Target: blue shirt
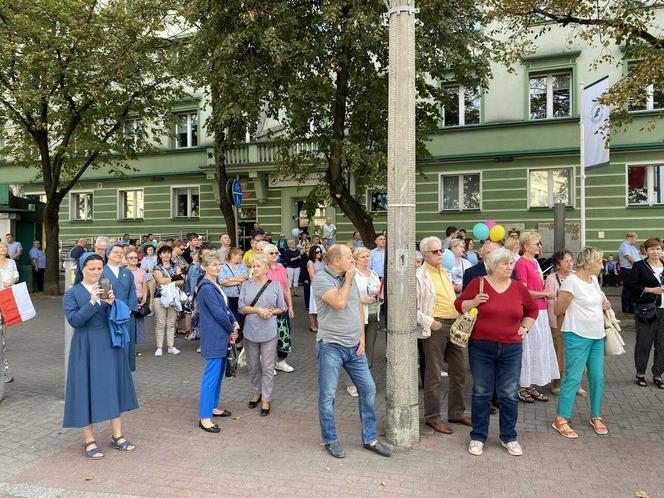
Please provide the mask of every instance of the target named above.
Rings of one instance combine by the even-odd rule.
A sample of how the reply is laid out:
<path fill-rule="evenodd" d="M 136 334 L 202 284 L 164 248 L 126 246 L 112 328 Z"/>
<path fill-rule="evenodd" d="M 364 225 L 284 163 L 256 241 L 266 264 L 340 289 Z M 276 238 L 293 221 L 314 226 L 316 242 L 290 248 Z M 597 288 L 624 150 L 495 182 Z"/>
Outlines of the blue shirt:
<path fill-rule="evenodd" d="M 218 281 L 227 297 L 239 298 L 240 295 L 241 285 L 227 286 L 222 286 L 221 281 L 239 276 L 248 276 L 248 269 L 246 265 L 242 263 L 237 264 L 235 270 L 231 269 L 230 265 L 226 263 L 222 266 Z"/>
<path fill-rule="evenodd" d="M 620 244 L 619 249 L 619 259 L 621 268 L 630 269 L 632 268 L 632 263 L 629 262 L 626 257 L 627 255 L 634 257 L 637 261 L 642 259 L 638 249 L 636 247 L 625 240 Z"/>
<path fill-rule="evenodd" d="M 46 257 L 44 253 L 39 249 L 35 247 L 32 247 L 29 252 L 29 258 L 31 261 L 36 261 L 36 265 L 38 269 L 42 269 L 46 268 Z"/>
<path fill-rule="evenodd" d="M 370 251 L 371 255 L 371 260 L 369 268 L 377 274 L 380 278 L 384 278 L 385 262 L 385 250 L 380 251 L 376 248 Z"/>

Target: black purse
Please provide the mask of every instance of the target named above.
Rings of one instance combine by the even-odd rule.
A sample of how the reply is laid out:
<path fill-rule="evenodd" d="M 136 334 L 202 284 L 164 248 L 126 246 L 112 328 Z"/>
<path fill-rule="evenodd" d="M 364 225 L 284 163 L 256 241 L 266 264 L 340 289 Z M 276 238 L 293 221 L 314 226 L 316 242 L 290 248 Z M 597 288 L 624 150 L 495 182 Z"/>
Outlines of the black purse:
<path fill-rule="evenodd" d="M 237 348 L 235 344 L 229 344 L 228 347 L 226 361 L 225 377 L 236 377 L 238 368 L 238 353 Z"/>
<path fill-rule="evenodd" d="M 651 302 L 652 303 L 634 304 L 634 314 L 635 320 L 644 323 L 650 323 L 656 320 L 657 314 L 657 309 L 656 304 Z"/>

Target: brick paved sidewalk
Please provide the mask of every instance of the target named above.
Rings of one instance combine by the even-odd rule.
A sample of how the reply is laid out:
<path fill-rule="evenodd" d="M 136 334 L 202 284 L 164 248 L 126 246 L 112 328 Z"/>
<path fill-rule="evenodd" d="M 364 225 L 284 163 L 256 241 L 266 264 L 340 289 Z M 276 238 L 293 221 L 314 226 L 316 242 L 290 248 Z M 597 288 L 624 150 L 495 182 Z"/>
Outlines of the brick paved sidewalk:
<path fill-rule="evenodd" d="M 332 495 L 493 496 L 632 496 L 640 489 L 652 497 L 664 495 L 656 463 L 664 458 L 664 433 L 660 430 L 664 393 L 651 387 L 642 390 L 633 384 L 632 353 L 633 331 L 624 332 L 629 354 L 607 360 L 607 389 L 604 409 L 612 434 L 604 439 L 595 435 L 585 421 L 588 416 L 587 400 L 579 399 L 574 424 L 582 437 L 570 442 L 553 433 L 550 424 L 555 412 L 555 401 L 520 407 L 518 430 L 526 454 L 520 458 L 509 457 L 497 442 L 497 418 L 492 418 L 491 438 L 482 458 L 471 457 L 466 451 L 468 430 L 459 426 L 453 436 L 441 436 L 423 427 L 421 443 L 412 449 L 399 451 L 392 459 L 385 459 L 364 450 L 360 443 L 357 401 L 346 394 L 342 384 L 337 398 L 338 430 L 348 457 L 335 461 L 321 448 L 316 410 L 317 386 L 313 335 L 308 330 L 304 309 L 297 309 L 295 349 L 289 361 L 297 370 L 290 374 L 277 374 L 272 412 L 266 419 L 245 406 L 250 393 L 246 373 L 224 382 L 224 404 L 239 419 L 223 419 L 221 435 L 207 434 L 197 428 L 197 400 L 202 361 L 195 351 L 196 344 L 177 338 L 181 356 L 153 357 L 153 320 L 146 322 L 148 344 L 142 347 L 135 379 L 142 408 L 125 416 L 125 432 L 139 448 L 132 455 L 106 449 L 106 459 L 92 463 L 81 456 L 81 432 L 61 429 L 62 410 L 63 320 L 58 299 L 36 298 L 38 317 L 19 329 L 10 330 L 8 355 L 16 381 L 8 385 L 7 398 L 0 406 L 0 496 L 113 496 L 117 495 L 158 496 Z M 378 415 L 384 416 L 384 361 L 377 361 Z M 106 446 L 110 435 L 108 424 L 97 427 L 96 438 Z M 377 358 L 383 358 L 384 336 L 379 339 Z"/>

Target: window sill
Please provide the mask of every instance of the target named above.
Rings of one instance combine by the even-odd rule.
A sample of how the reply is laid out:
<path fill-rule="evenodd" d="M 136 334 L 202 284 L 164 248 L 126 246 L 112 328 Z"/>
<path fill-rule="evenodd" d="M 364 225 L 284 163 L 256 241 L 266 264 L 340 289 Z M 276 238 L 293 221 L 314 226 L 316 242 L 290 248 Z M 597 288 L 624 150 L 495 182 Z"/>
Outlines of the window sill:
<path fill-rule="evenodd" d="M 532 118 L 528 117 L 527 121 L 531 123 L 535 123 L 535 122 L 539 123 L 544 122 L 554 122 L 563 120 L 580 119 L 578 116 L 560 116 L 562 117 L 544 118 Z"/>
<path fill-rule="evenodd" d="M 70 223 L 79 224 L 85 224 L 94 223 L 94 219 L 78 220 L 79 219 L 74 220 L 70 219 L 69 221 Z"/>
<path fill-rule="evenodd" d="M 185 221 L 189 220 L 194 221 L 199 221 L 200 219 L 201 218 L 197 216 L 195 217 L 190 217 L 182 216 L 180 217 L 173 217 L 172 216 L 171 221 Z"/>
<path fill-rule="evenodd" d="M 664 208 L 664 203 L 660 203 L 662 204 L 629 204 L 628 203 L 627 208 L 631 209 L 635 209 L 656 208 Z"/>
<path fill-rule="evenodd" d="M 144 220 L 144 218 L 137 218 L 133 219 L 127 218 L 118 218 L 118 222 L 127 223 L 142 223 Z"/>
<path fill-rule="evenodd" d="M 528 207 L 529 212 L 530 211 L 550 211 L 554 210 L 554 206 L 550 207 Z M 575 206 L 567 205 L 565 207 L 566 210 L 573 210 Z"/>
<path fill-rule="evenodd" d="M 650 110 L 646 109 L 642 110 L 628 110 L 628 114 L 632 116 L 655 116 L 662 115 L 664 112 L 664 108 L 657 108 L 659 109 L 654 109 Z"/>
<path fill-rule="evenodd" d="M 481 208 L 477 208 L 475 209 L 449 209 L 439 210 L 439 214 L 454 214 L 473 213 L 477 213 L 481 212 Z"/>

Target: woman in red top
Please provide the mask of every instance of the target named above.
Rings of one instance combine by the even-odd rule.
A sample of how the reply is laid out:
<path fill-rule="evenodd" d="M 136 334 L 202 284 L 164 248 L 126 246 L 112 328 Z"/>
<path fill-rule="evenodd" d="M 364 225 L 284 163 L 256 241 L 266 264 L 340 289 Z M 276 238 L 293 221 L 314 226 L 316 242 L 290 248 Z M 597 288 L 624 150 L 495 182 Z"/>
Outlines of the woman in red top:
<path fill-rule="evenodd" d="M 532 403 L 536 401 L 548 402 L 548 397 L 540 392 L 535 386 L 544 386 L 556 379 L 560 379 L 560 374 L 549 322 L 547 308 L 547 299 L 555 297 L 555 291 L 545 289 L 542 273 L 536 256 L 540 254 L 542 244 L 539 234 L 533 230 L 521 233 L 520 239 L 523 256 L 514 264 L 514 272 L 518 281 L 525 286 L 536 303 L 539 310 L 539 315 L 528 336 L 523 342 L 522 367 L 520 381 L 519 400 L 528 403 Z"/>
<path fill-rule="evenodd" d="M 514 254 L 502 247 L 491 252 L 485 260 L 487 276 L 473 279 L 455 301 L 455 307 L 460 312 L 466 312 L 477 307 L 477 320 L 473 329 L 468 346 L 469 361 L 473 379 L 472 406 L 472 429 L 470 436 L 469 452 L 473 455 L 481 455 L 488 436 L 491 402 L 495 387 L 500 407 L 500 435 L 501 443 L 511 455 L 520 456 L 523 452 L 518 442 L 515 428 L 518 414 L 517 391 L 522 359 L 522 341 L 538 315 L 537 305 L 523 285 L 511 279 L 514 263 Z M 484 278 L 484 293 L 479 292 L 480 278 Z"/>

